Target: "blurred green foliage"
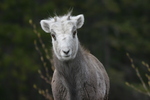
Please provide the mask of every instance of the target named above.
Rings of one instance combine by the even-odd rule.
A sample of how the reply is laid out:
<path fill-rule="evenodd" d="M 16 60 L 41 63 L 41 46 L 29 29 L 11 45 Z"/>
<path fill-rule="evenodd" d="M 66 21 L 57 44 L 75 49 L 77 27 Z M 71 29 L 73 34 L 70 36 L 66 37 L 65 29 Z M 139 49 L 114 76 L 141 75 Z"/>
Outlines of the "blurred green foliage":
<path fill-rule="evenodd" d="M 49 34 L 44 34 L 40 27 L 39 23 L 41 19 L 47 18 L 56 14 L 61 15 L 65 14 L 69 9 L 73 8 L 73 16 L 82 13 L 85 17 L 85 23 L 83 27 L 78 31 L 78 36 L 82 44 L 87 48 L 103 63 L 106 68 L 110 78 L 111 79 L 110 100 L 148 100 L 149 98 L 130 89 L 123 83 L 126 81 L 133 82 L 138 85 L 139 81 L 135 74 L 134 76 L 133 70 L 130 66 L 130 62 L 126 56 L 126 51 L 133 55 L 136 65 L 140 70 L 145 70 L 140 63 L 143 60 L 147 62 L 150 62 L 150 21 L 150 5 L 150 0 L 75 0 L 77 1 L 69 0 L 5 0 L 1 0 L 0 3 L 0 100 L 44 100 L 44 98 L 38 94 L 36 90 L 33 88 L 33 84 L 37 83 L 36 84 L 41 87 L 50 89 L 50 86 L 41 80 L 37 72 L 38 69 L 42 69 L 42 64 L 40 61 L 40 57 L 35 48 L 33 42 L 37 37 L 34 33 L 32 28 L 28 22 L 31 18 L 37 26 L 37 30 L 42 33 L 41 36 L 47 48 L 50 50 L 51 46 L 51 39 Z"/>

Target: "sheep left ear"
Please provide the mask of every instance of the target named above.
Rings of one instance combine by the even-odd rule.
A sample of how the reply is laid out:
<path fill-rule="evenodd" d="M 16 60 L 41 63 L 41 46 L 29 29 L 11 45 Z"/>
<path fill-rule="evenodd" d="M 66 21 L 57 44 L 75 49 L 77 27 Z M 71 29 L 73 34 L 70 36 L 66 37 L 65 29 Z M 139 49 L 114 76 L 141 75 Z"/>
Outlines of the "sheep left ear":
<path fill-rule="evenodd" d="M 77 28 L 81 28 L 84 23 L 84 16 L 85 15 L 81 14 L 75 17 L 76 21 L 76 24 Z"/>

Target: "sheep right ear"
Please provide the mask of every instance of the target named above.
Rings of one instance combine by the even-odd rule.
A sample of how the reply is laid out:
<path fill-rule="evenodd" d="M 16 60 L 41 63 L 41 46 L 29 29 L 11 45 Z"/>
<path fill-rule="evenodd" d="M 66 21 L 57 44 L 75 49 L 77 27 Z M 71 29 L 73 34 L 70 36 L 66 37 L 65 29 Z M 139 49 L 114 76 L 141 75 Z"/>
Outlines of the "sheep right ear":
<path fill-rule="evenodd" d="M 50 21 L 46 20 L 42 20 L 40 21 L 41 27 L 46 33 L 50 33 Z"/>

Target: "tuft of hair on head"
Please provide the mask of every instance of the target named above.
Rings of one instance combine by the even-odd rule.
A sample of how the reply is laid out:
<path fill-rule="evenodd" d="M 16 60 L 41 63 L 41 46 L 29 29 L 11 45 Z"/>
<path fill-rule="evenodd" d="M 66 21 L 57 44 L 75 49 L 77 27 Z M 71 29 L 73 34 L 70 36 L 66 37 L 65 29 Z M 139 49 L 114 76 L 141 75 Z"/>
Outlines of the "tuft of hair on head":
<path fill-rule="evenodd" d="M 69 8 L 67 15 L 70 16 L 71 16 L 72 12 L 73 12 L 73 8 L 71 8 L 70 10 Z"/>
<path fill-rule="evenodd" d="M 68 13 L 65 15 L 68 16 L 67 20 L 70 20 L 70 17 L 73 11 L 73 9 L 72 7 L 69 11 L 68 9 Z"/>

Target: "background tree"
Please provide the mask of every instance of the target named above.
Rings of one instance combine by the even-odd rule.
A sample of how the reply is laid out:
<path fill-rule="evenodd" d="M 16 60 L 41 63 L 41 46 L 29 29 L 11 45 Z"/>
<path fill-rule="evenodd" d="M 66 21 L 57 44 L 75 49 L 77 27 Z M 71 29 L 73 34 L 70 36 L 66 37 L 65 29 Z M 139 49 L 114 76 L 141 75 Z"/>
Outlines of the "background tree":
<path fill-rule="evenodd" d="M 0 3 L 0 69 L 0 99 L 5 100 L 42 100 L 45 98 L 39 95 L 37 91 L 33 88 L 33 84 L 37 84 L 38 87 L 50 89 L 50 86 L 41 79 L 40 78 L 37 72 L 39 68 L 44 72 L 42 63 L 40 61 L 40 57 L 35 49 L 33 41 L 38 38 L 34 33 L 32 28 L 28 22 L 31 18 L 37 26 L 37 31 L 41 33 L 41 37 L 49 51 L 51 47 L 50 36 L 42 31 L 39 24 L 40 20 L 49 16 L 53 16 L 55 12 L 59 15 L 63 15 L 72 7 L 74 8 L 73 15 L 76 15 L 82 13 L 85 15 L 85 23 L 83 27 L 79 30 L 78 36 L 82 44 L 87 48 L 103 63 L 107 70 L 111 80 L 110 100 L 148 100 L 149 97 L 134 91 L 125 85 L 125 81 L 131 82 L 140 88 L 141 86 L 137 76 L 133 73 L 134 71 L 130 66 L 130 62 L 126 55 L 126 52 L 129 52 L 132 56 L 135 62 L 135 66 L 137 66 L 143 76 L 145 70 L 143 66 L 140 61 L 150 62 L 150 38 L 150 18 L 150 5 L 149 7 L 150 1 L 148 0 L 75 0 L 77 1 L 69 0 L 28 0 L 1 0 Z M 52 71 L 50 70 L 50 75 L 52 75 Z"/>

